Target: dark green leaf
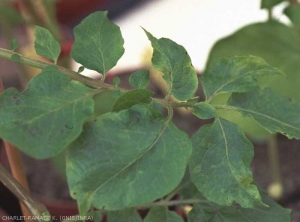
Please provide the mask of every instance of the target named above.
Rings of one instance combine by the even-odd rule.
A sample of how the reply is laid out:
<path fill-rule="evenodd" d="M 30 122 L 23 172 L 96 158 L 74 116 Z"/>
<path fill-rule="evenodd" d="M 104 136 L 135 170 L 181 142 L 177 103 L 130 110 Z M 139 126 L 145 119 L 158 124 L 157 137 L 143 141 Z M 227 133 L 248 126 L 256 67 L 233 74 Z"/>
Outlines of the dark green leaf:
<path fill-rule="evenodd" d="M 191 98 L 195 93 L 198 87 L 198 83 L 197 74 L 194 68 L 191 63 L 191 59 L 184 48 L 171 40 L 166 38 L 157 39 L 145 30 L 149 40 L 151 41 L 152 46 L 154 50 L 152 58 L 152 64 L 155 69 L 161 71 L 164 75 L 163 77 L 167 83 L 169 88 L 169 92 L 178 100 L 187 100 Z"/>
<path fill-rule="evenodd" d="M 69 77 L 57 70 L 56 67 L 49 66 L 43 69 L 42 73 L 35 77 L 30 83 L 28 87 L 24 92 L 20 93 L 15 89 L 9 89 L 0 95 L 0 137 L 7 140 L 28 154 L 36 158 L 48 158 L 56 155 L 60 152 L 78 136 L 82 130 L 82 124 L 93 115 L 93 99 L 92 101 L 93 90 L 78 82 L 72 81 Z"/>
<path fill-rule="evenodd" d="M 251 161 L 253 157 L 253 145 L 244 135 L 236 125 L 228 121 L 218 118 L 211 124 L 203 126 L 192 138 L 193 151 L 189 163 L 190 174 L 193 182 L 202 194 L 209 200 L 217 203 L 221 205 L 230 205 L 234 202 L 238 203 L 243 207 L 250 208 L 262 203 L 260 197 L 257 187 L 255 185 L 251 184 L 253 180 L 250 168 Z"/>
<path fill-rule="evenodd" d="M 144 220 L 144 222 L 184 222 L 182 218 L 175 212 L 171 211 L 166 207 L 152 207 Z"/>
<path fill-rule="evenodd" d="M 271 133 L 275 133 L 277 132 L 285 134 L 287 137 L 300 139 L 300 117 L 299 113 L 300 107 L 300 103 L 283 97 L 275 93 L 268 89 L 260 90 L 258 89 L 248 93 L 241 93 L 233 94 L 228 103 L 228 107 L 225 109 L 232 109 L 238 111 L 247 116 L 251 116 L 253 118 L 262 126 Z"/>
<path fill-rule="evenodd" d="M 274 22 L 252 24 L 237 31 L 237 32 L 230 36 L 221 40 L 214 45 L 209 57 L 206 70 L 207 69 L 218 60 L 225 57 L 231 57 L 236 55 L 241 56 L 255 55 L 264 58 L 267 63 L 281 70 L 285 73 L 287 78 L 281 75 L 277 75 L 273 77 L 269 76 L 259 78 L 260 85 L 264 87 L 266 86 L 270 87 L 275 91 L 280 93 L 285 96 L 300 100 L 300 92 L 299 88 L 300 84 L 300 41 L 299 34 L 293 29 L 277 22 L 273 21 Z"/>
<path fill-rule="evenodd" d="M 296 27 L 300 27 L 300 5 L 299 3 L 297 4 L 291 4 L 287 6 L 284 10 L 284 14 L 289 18 Z"/>
<path fill-rule="evenodd" d="M 117 112 L 122 110 L 127 109 L 137 104 L 143 103 L 147 103 L 146 104 L 151 102 L 151 97 L 153 94 L 154 93 L 150 91 L 145 89 L 134 89 L 136 90 L 129 91 L 124 94 L 117 99 L 112 109 L 113 112 Z"/>
<path fill-rule="evenodd" d="M 74 29 L 75 42 L 74 42 L 71 53 L 72 56 L 75 61 L 81 64 L 85 67 L 90 69 L 95 70 L 104 75 L 113 67 L 115 66 L 117 62 L 124 53 L 124 46 L 123 48 L 124 41 L 122 37 L 121 32 L 119 27 L 108 20 L 107 16 L 107 12 L 96 12 L 91 14 L 86 18 L 77 26 Z"/>
<path fill-rule="evenodd" d="M 84 130 L 80 137 L 74 142 L 68 150 L 67 163 L 67 170 L 68 182 L 72 197 L 78 201 L 80 213 L 84 214 L 92 207 L 109 210 L 118 210 L 144 203 L 151 202 L 162 197 L 174 189 L 180 182 L 184 174 L 189 157 L 191 153 L 191 147 L 190 140 L 186 133 L 179 130 L 171 123 L 164 119 L 158 118 L 145 106 L 138 105 L 129 109 L 121 111 L 117 113 L 108 113 L 101 116 L 94 122 L 85 125 Z"/>
<path fill-rule="evenodd" d="M 37 26 L 35 28 L 35 39 L 34 46 L 37 54 L 44 57 L 54 61 L 56 63 L 61 51 L 60 45 L 59 43 L 47 29 Z"/>
<path fill-rule="evenodd" d="M 195 186 L 191 180 L 190 175 L 190 173 L 188 169 L 187 169 L 185 174 L 182 180 L 179 185 L 176 189 L 180 195 L 180 198 L 183 199 L 194 199 L 198 196 L 199 192 L 197 188 Z"/>
<path fill-rule="evenodd" d="M 80 73 L 84 71 L 85 67 L 83 66 L 81 66 L 79 67 L 77 72 Z"/>
<path fill-rule="evenodd" d="M 266 8 L 269 9 L 277 5 L 278 4 L 282 3 L 283 2 L 287 0 L 261 0 L 261 7 L 262 9 Z"/>
<path fill-rule="evenodd" d="M 148 70 L 139 70 L 130 75 L 129 81 L 130 85 L 134 87 L 135 88 L 142 88 L 142 89 L 147 87 L 150 81 L 150 74 Z"/>
<path fill-rule="evenodd" d="M 260 76 L 267 75 L 271 75 L 282 74 L 282 72 L 277 69 L 270 66 L 261 58 L 253 56 L 236 56 L 231 58 L 225 58 L 220 60 L 206 71 L 201 79 L 206 97 L 207 100 L 211 100 L 215 96 L 221 93 L 234 92 L 247 92 L 258 86 L 257 79 Z"/>
<path fill-rule="evenodd" d="M 20 62 L 21 60 L 20 56 L 18 54 L 15 54 L 11 55 L 11 60 L 15 62 Z"/>
<path fill-rule="evenodd" d="M 121 82 L 120 78 L 118 77 L 114 77 L 113 80 L 113 85 L 117 87 Z"/>
<path fill-rule="evenodd" d="M 193 210 L 189 213 L 188 218 L 188 222 L 292 222 L 291 217 L 291 210 L 285 209 L 280 206 L 265 194 L 261 192 L 262 200 L 270 207 L 258 206 L 251 209 L 243 208 L 236 204 L 229 206 L 221 206 L 211 202 L 195 204 Z"/>
<path fill-rule="evenodd" d="M 203 119 L 208 119 L 217 117 L 217 114 L 215 108 L 211 105 L 205 102 L 201 102 L 193 106 L 193 114 L 197 116 L 198 118 Z"/>
<path fill-rule="evenodd" d="M 108 222 L 142 222 L 142 220 L 138 212 L 133 208 L 128 208 L 130 209 L 126 209 L 119 211 L 108 212 L 107 217 L 108 215 Z"/>
<path fill-rule="evenodd" d="M 19 47 L 19 45 L 16 39 L 12 39 L 8 42 L 10 43 L 11 50 L 14 51 Z"/>

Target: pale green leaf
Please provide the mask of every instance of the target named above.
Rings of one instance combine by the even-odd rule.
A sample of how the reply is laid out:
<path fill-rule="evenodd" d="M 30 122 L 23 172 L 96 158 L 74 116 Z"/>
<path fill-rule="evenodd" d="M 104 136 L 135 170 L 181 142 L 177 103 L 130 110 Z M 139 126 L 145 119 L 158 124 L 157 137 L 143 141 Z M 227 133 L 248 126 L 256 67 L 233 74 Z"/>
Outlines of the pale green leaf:
<path fill-rule="evenodd" d="M 211 105 L 205 102 L 200 102 L 193 106 L 193 114 L 199 118 L 202 119 L 208 119 L 217 117 L 217 114 L 215 108 Z"/>
<path fill-rule="evenodd" d="M 153 95 L 153 92 L 145 89 L 136 89 L 127 92 L 120 96 L 116 101 L 112 109 L 112 111 L 116 112 L 120 111 L 124 109 L 127 109 L 137 104 L 142 103 L 149 103 L 152 101 L 150 97 Z"/>
<path fill-rule="evenodd" d="M 296 27 L 300 27 L 300 3 L 296 4 L 291 4 L 287 6 L 284 10 L 284 13 L 291 21 Z"/>
<path fill-rule="evenodd" d="M 114 67 L 124 52 L 124 46 L 123 48 L 124 41 L 122 37 L 121 32 L 119 27 L 108 20 L 107 16 L 107 12 L 99 12 L 101 11 L 90 14 L 86 19 L 82 20 L 80 24 L 74 28 L 75 41 L 72 48 L 71 55 L 75 61 L 81 64 L 85 67 L 90 69 L 95 70 L 104 75 L 113 67 Z"/>
<path fill-rule="evenodd" d="M 193 152 L 190 159 L 189 164 L 190 173 L 192 181 L 202 194 L 209 200 L 222 205 L 230 205 L 234 202 L 238 203 L 243 207 L 251 208 L 261 203 L 260 196 L 257 187 L 252 184 L 253 178 L 250 170 L 250 166 L 253 155 L 253 145 L 243 134 L 236 124 L 230 122 L 222 119 L 216 119 L 214 123 L 201 127 L 199 131 L 195 133 L 192 138 Z"/>
<path fill-rule="evenodd" d="M 108 222 L 143 222 L 143 221 L 138 212 L 133 208 L 128 208 L 130 209 L 125 209 L 120 211 L 116 211 L 108 212 L 107 216 Z"/>
<path fill-rule="evenodd" d="M 221 93 L 236 92 L 247 92 L 258 86 L 257 79 L 260 76 L 267 75 L 271 75 L 282 74 L 282 72 L 275 68 L 267 64 L 262 58 L 254 56 L 236 56 L 231 58 L 225 58 L 221 59 L 217 62 L 205 72 L 203 76 L 200 80 L 202 83 L 207 100 L 211 100 L 215 96 Z"/>
<path fill-rule="evenodd" d="M 162 72 L 164 75 L 163 77 L 167 83 L 169 88 L 169 92 L 178 100 L 187 100 L 191 98 L 195 93 L 198 87 L 198 82 L 197 75 L 196 71 L 192 65 L 191 60 L 189 56 L 183 46 L 179 45 L 171 40 L 166 38 L 157 39 L 145 30 L 149 40 L 150 40 L 153 48 L 152 64 L 155 69 Z"/>
<path fill-rule="evenodd" d="M 278 4 L 282 3 L 283 2 L 287 0 L 261 0 L 261 7 L 262 9 L 267 8 L 265 9 L 270 9 Z"/>
<path fill-rule="evenodd" d="M 18 42 L 16 39 L 12 39 L 8 42 L 10 43 L 11 50 L 14 51 L 19 47 L 19 43 Z"/>
<path fill-rule="evenodd" d="M 108 113 L 101 116 L 94 122 L 85 124 L 84 130 L 80 137 L 74 142 L 68 150 L 67 163 L 67 174 L 71 195 L 78 202 L 80 213 L 84 214 L 92 207 L 109 210 L 118 210 L 144 203 L 151 202 L 162 197 L 174 189 L 179 183 L 184 175 L 187 163 L 191 153 L 191 145 L 190 140 L 186 133 L 179 130 L 171 123 L 164 119 L 158 118 L 154 116 L 151 110 L 145 106 L 138 105 L 129 109 L 121 111 L 117 113 Z"/>
<path fill-rule="evenodd" d="M 250 116 L 254 119 L 270 133 L 274 133 L 278 132 L 283 134 L 290 138 L 295 138 L 300 139 L 300 117 L 299 113 L 300 107 L 300 103 L 296 101 L 291 100 L 273 92 L 269 89 L 260 90 L 258 89 L 248 93 L 239 93 L 233 94 L 228 102 L 228 106 L 224 105 L 226 109 L 238 111 L 247 116 Z"/>
<path fill-rule="evenodd" d="M 82 130 L 82 124 L 93 115 L 93 99 L 92 101 L 93 90 L 78 82 L 72 80 L 67 76 L 59 71 L 53 66 L 49 66 L 43 69 L 42 73 L 35 77 L 30 83 L 27 89 L 22 93 L 12 88 L 7 90 L 0 95 L 0 137 L 10 142 L 26 153 L 36 158 L 48 158 L 56 155 L 60 152 L 78 136 Z"/>
<path fill-rule="evenodd" d="M 166 207 L 152 207 L 144 220 L 144 222 L 184 222 L 182 218 L 177 214 L 173 211 L 168 211 L 170 210 Z"/>
<path fill-rule="evenodd" d="M 148 85 L 150 81 L 150 74 L 148 70 L 139 70 L 130 75 L 129 80 L 130 85 L 134 87 L 135 88 L 146 88 Z"/>
<path fill-rule="evenodd" d="M 188 222 L 292 222 L 291 217 L 291 210 L 283 208 L 275 202 L 265 194 L 261 192 L 262 200 L 270 207 L 258 206 L 251 209 L 243 208 L 236 204 L 229 206 L 221 206 L 211 202 L 195 204 L 192 211 L 188 215 Z"/>
<path fill-rule="evenodd" d="M 36 25 L 34 32 L 36 37 L 34 42 L 34 46 L 37 54 L 44 57 L 54 61 L 56 63 L 61 51 L 61 48 L 59 43 L 47 29 L 37 26 Z"/>

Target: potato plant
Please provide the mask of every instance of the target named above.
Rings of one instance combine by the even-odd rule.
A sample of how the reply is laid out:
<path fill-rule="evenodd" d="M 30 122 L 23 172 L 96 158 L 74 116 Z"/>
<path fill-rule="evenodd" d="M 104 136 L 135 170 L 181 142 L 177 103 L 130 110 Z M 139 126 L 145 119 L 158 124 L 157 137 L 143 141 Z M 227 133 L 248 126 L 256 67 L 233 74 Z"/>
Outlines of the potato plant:
<path fill-rule="evenodd" d="M 290 138 L 300 139 L 300 103 L 286 98 L 261 85 L 259 79 L 263 77 L 271 80 L 284 73 L 269 65 L 262 58 L 253 56 L 238 56 L 217 60 L 199 80 L 190 58 L 184 47 L 166 38 L 157 39 L 149 32 L 144 30 L 153 48 L 152 64 L 154 69 L 161 71 L 168 86 L 168 90 L 164 99 L 154 98 L 152 92 L 146 89 L 150 81 L 148 70 L 141 70 L 132 74 L 129 81 L 134 89 L 130 90 L 118 87 L 120 80 L 115 78 L 113 85 L 105 83 L 106 73 L 114 67 L 124 52 L 122 36 L 119 27 L 108 20 L 106 12 L 95 12 L 83 20 L 74 30 L 75 40 L 71 53 L 72 58 L 86 68 L 94 70 L 103 75 L 100 81 L 80 75 L 81 68 L 78 72 L 56 65 L 60 52 L 60 46 L 48 30 L 40 27 L 35 28 L 35 48 L 37 53 L 54 62 L 47 62 L 29 58 L 15 52 L 18 43 L 11 41 L 12 50 L 0 49 L 0 57 L 42 69 L 41 73 L 31 81 L 23 92 L 10 88 L 0 94 L 0 137 L 16 146 L 25 153 L 37 159 L 45 159 L 56 156 L 65 150 L 67 154 L 66 163 L 67 179 L 71 196 L 77 201 L 80 215 L 98 215 L 99 221 L 102 215 L 107 215 L 109 221 L 143 221 L 148 222 L 169 221 L 184 221 L 174 212 L 169 210 L 170 206 L 192 205 L 193 209 L 188 215 L 188 222 L 211 221 L 227 221 L 284 222 L 291 221 L 291 212 L 275 203 L 267 194 L 254 183 L 250 167 L 254 152 L 252 144 L 237 125 L 219 116 L 217 110 L 237 112 L 250 117 L 270 133 L 281 133 Z M 212 119 L 212 123 L 202 126 L 191 138 L 172 123 L 173 111 L 177 106 L 192 109 L 193 114 L 201 119 Z M 101 105 L 101 97 L 104 93 L 109 94 L 113 103 L 107 112 L 98 113 L 95 107 Z M 215 97 L 225 93 L 231 93 L 226 104 L 210 103 Z M 194 97 L 200 80 L 206 98 Z M 143 220 L 138 213 L 138 209 L 149 209 L 147 216 Z M 177 194 L 181 194 L 179 199 L 172 199 Z M 175 102 L 169 98 L 176 98 Z"/>

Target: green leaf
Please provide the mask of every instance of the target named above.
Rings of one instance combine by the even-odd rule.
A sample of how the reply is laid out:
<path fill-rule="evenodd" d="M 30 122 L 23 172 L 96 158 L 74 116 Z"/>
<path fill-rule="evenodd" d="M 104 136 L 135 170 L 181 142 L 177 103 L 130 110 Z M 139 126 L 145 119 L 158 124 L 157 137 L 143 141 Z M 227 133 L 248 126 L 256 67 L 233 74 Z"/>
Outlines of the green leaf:
<path fill-rule="evenodd" d="M 120 78 L 116 76 L 116 77 L 113 78 L 113 85 L 116 87 L 118 87 L 121 82 Z"/>
<path fill-rule="evenodd" d="M 291 21 L 296 27 L 300 27 L 300 5 L 299 3 L 297 4 L 291 4 L 289 5 L 284 9 L 284 13 Z"/>
<path fill-rule="evenodd" d="M 167 207 L 152 207 L 144 220 L 144 222 L 184 222 L 182 218 L 175 212 L 171 211 L 169 211 Z"/>
<path fill-rule="evenodd" d="M 101 213 L 98 211 L 93 211 L 88 214 L 89 215 L 92 217 L 92 221 L 95 222 L 102 222 L 103 217 Z"/>
<path fill-rule="evenodd" d="M 21 60 L 20 56 L 18 54 L 15 54 L 11 55 L 11 60 L 15 62 L 20 62 Z"/>
<path fill-rule="evenodd" d="M 114 95 L 115 93 L 115 92 L 110 90 L 106 90 L 104 91 L 99 93 L 93 97 L 94 101 L 94 116 L 95 118 L 108 112 L 111 112 L 114 105 L 118 97 Z"/>
<path fill-rule="evenodd" d="M 193 106 L 193 114 L 199 118 L 202 119 L 208 119 L 217 117 L 217 114 L 215 108 L 211 105 L 205 102 L 200 102 Z"/>
<path fill-rule="evenodd" d="M 248 93 L 241 93 L 233 94 L 228 102 L 228 106 L 229 107 L 225 106 L 226 109 L 232 109 L 238 111 L 247 116 L 251 116 L 255 120 L 268 131 L 273 134 L 277 132 L 281 133 L 285 135 L 289 138 L 295 138 L 300 139 L 300 117 L 299 113 L 300 107 L 300 103 L 281 96 L 273 92 L 269 89 L 260 90 L 258 89 Z"/>
<path fill-rule="evenodd" d="M 244 135 L 238 127 L 234 123 L 218 118 L 211 124 L 201 127 L 192 138 L 193 151 L 189 163 L 190 174 L 193 182 L 202 194 L 209 200 L 222 205 L 230 205 L 234 202 L 238 203 L 243 207 L 250 208 L 262 203 L 260 197 L 257 187 L 251 183 L 253 180 L 250 168 L 251 161 L 253 157 L 253 145 Z"/>
<path fill-rule="evenodd" d="M 174 97 L 179 100 L 187 100 L 191 98 L 195 93 L 198 87 L 198 82 L 197 75 L 196 71 L 192 65 L 191 60 L 185 49 L 181 46 L 169 39 L 165 38 L 157 39 L 144 29 L 151 43 L 154 50 L 152 58 L 152 64 L 155 69 L 162 72 L 164 74 L 163 79 L 167 82 L 169 89 L 167 94 L 173 94 Z"/>
<path fill-rule="evenodd" d="M 81 64 L 85 67 L 90 69 L 95 70 L 104 75 L 113 67 L 114 67 L 124 52 L 124 46 L 123 48 L 124 41 L 122 37 L 121 32 L 119 27 L 108 20 L 107 16 L 107 12 L 96 12 L 91 14 L 83 20 L 82 20 L 80 24 L 74 28 L 75 41 L 72 48 L 71 55 L 75 61 Z"/>
<path fill-rule="evenodd" d="M 12 39 L 8 42 L 10 43 L 11 50 L 14 51 L 19 47 L 19 45 L 16 39 Z"/>
<path fill-rule="evenodd" d="M 74 142 L 68 150 L 67 161 L 67 174 L 70 190 L 72 197 L 78 201 L 80 213 L 84 214 L 92 207 L 109 210 L 118 210 L 153 201 L 164 196 L 175 188 L 181 180 L 184 174 L 189 157 L 191 153 L 191 147 L 190 140 L 187 134 L 179 130 L 168 120 L 157 118 L 147 106 L 138 105 L 129 109 L 121 111 L 117 113 L 108 113 L 101 116 L 94 122 L 85 124 L 84 130 L 80 137 Z"/>
<path fill-rule="evenodd" d="M 262 9 L 267 8 L 265 9 L 270 9 L 278 4 L 282 3 L 283 2 L 287 0 L 261 0 L 261 7 Z"/>
<path fill-rule="evenodd" d="M 221 206 L 211 202 L 195 204 L 192 211 L 188 215 L 188 222 L 235 222 L 292 222 L 291 217 L 291 210 L 283 208 L 275 202 L 265 194 L 261 192 L 262 200 L 270 207 L 258 206 L 251 209 L 243 208 L 236 204 L 229 206 Z"/>
<path fill-rule="evenodd" d="M 150 81 L 150 75 L 149 70 L 139 70 L 130 75 L 129 80 L 130 85 L 135 88 L 141 88 L 143 89 L 147 87 Z"/>
<path fill-rule="evenodd" d="M 108 222 L 143 222 L 140 216 L 137 211 L 133 208 L 128 208 L 130 209 L 126 209 L 119 211 L 108 212 L 107 216 L 108 218 Z"/>
<path fill-rule="evenodd" d="M 77 72 L 80 73 L 84 71 L 85 67 L 83 66 L 81 66 L 79 67 Z"/>
<path fill-rule="evenodd" d="M 112 109 L 113 112 L 117 112 L 122 110 L 127 109 L 137 104 L 143 103 L 147 103 L 145 104 L 152 102 L 151 97 L 153 94 L 153 92 L 145 89 L 136 89 L 127 92 L 120 96 L 116 101 Z"/>
<path fill-rule="evenodd" d="M 9 24 L 10 25 L 15 26 L 20 24 L 24 22 L 24 20 L 20 13 L 10 5 L 0 2 L 0 20 L 4 22 Z"/>
<path fill-rule="evenodd" d="M 210 53 L 206 68 L 207 69 L 218 60 L 225 57 L 254 55 L 264 58 L 268 64 L 281 70 L 286 74 L 286 78 L 282 75 L 277 75 L 271 78 L 271 76 L 267 76 L 259 78 L 259 85 L 264 87 L 269 86 L 275 91 L 285 96 L 300 100 L 300 92 L 299 88 L 300 82 L 300 40 L 299 35 L 295 30 L 280 23 L 273 21 L 272 22 L 262 23 L 258 23 L 247 26 L 239 30 L 232 35 L 221 40 L 216 43 Z"/>
<path fill-rule="evenodd" d="M 257 80 L 258 77 L 264 75 L 271 75 L 282 74 L 282 72 L 275 68 L 269 65 L 261 58 L 253 56 L 236 56 L 231 58 L 225 58 L 221 59 L 215 64 L 206 71 L 203 76 L 200 80 L 203 85 L 205 95 L 207 100 L 211 100 L 215 96 L 221 93 L 234 92 L 246 92 L 250 91 L 258 85 Z"/>
<path fill-rule="evenodd" d="M 37 26 L 36 26 L 34 31 L 36 39 L 35 38 L 34 46 L 37 54 L 44 57 L 54 61 L 56 63 L 61 51 L 60 45 L 59 43 L 47 29 Z"/>
<path fill-rule="evenodd" d="M 43 69 L 42 73 L 35 77 L 30 83 L 27 89 L 21 93 L 15 89 L 10 88 L 0 95 L 0 137 L 12 143 L 29 155 L 38 158 L 48 158 L 57 155 L 81 133 L 82 129 L 82 124 L 93 115 L 93 103 L 92 96 L 94 91 L 81 83 L 72 80 L 67 76 L 59 71 L 53 66 L 49 66 Z"/>

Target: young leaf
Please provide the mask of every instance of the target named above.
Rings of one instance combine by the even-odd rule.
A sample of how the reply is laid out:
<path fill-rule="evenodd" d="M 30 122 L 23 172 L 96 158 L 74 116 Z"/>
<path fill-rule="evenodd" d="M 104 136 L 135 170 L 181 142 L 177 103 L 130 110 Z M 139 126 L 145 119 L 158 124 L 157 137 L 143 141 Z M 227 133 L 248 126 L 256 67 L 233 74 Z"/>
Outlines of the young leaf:
<path fill-rule="evenodd" d="M 16 39 L 12 39 L 8 42 L 10 43 L 11 50 L 14 51 L 19 47 L 19 45 Z"/>
<path fill-rule="evenodd" d="M 134 89 L 136 90 L 129 91 L 124 94 L 117 99 L 112 109 L 113 112 L 117 112 L 122 110 L 127 109 L 137 104 L 142 103 L 146 103 L 146 104 L 151 102 L 151 98 L 150 98 L 153 94 L 153 92 L 145 89 Z"/>
<path fill-rule="evenodd" d="M 261 8 L 263 9 L 267 8 L 265 9 L 270 9 L 278 4 L 279 4 L 285 1 L 286 0 L 261 0 Z"/>
<path fill-rule="evenodd" d="M 215 108 L 211 105 L 205 102 L 200 102 L 193 106 L 193 114 L 199 118 L 202 119 L 208 119 L 217 117 L 217 114 Z"/>
<path fill-rule="evenodd" d="M 116 211 L 108 212 L 107 216 L 108 222 L 143 222 L 143 221 L 138 212 L 133 208 L 128 208 L 130 209 L 125 209 L 120 211 Z"/>
<path fill-rule="evenodd" d="M 230 205 L 234 202 L 238 203 L 243 207 L 250 208 L 262 203 L 260 197 L 257 187 L 251 183 L 253 180 L 250 168 L 251 161 L 253 157 L 253 144 L 250 142 L 236 125 L 228 121 L 218 118 L 211 124 L 203 126 L 192 138 L 193 152 L 189 161 L 189 166 L 191 178 L 193 182 L 202 194 L 209 200 L 222 205 Z"/>
<path fill-rule="evenodd" d="M 179 130 L 168 120 L 158 118 L 145 106 L 138 105 L 129 109 L 121 111 L 117 113 L 108 113 L 101 116 L 94 122 L 85 125 L 84 130 L 80 137 L 74 142 L 68 150 L 67 161 L 67 174 L 70 190 L 72 197 L 78 201 L 80 213 L 84 214 L 92 207 L 109 210 L 118 210 L 144 203 L 151 202 L 162 197 L 175 188 L 179 183 L 184 175 L 187 163 L 191 153 L 191 147 L 190 140 L 186 133 Z"/>
<path fill-rule="evenodd" d="M 278 132 L 284 134 L 289 138 L 295 138 L 300 139 L 300 117 L 299 113 L 300 107 L 300 103 L 283 97 L 280 95 L 273 92 L 269 89 L 260 90 L 259 89 L 246 93 L 233 93 L 228 103 L 228 107 L 223 107 L 227 109 L 232 109 L 240 112 L 245 115 L 250 116 L 254 119 L 270 133 L 274 133 Z"/>
<path fill-rule="evenodd" d="M 225 58 L 220 60 L 207 71 L 205 72 L 203 76 L 200 80 L 202 82 L 207 101 L 210 100 L 215 96 L 221 93 L 234 92 L 247 92 L 253 89 L 258 85 L 257 80 L 258 77 L 264 75 L 269 75 L 282 74 L 282 72 L 275 68 L 269 65 L 261 58 L 253 56 L 237 56 L 230 58 Z"/>
<path fill-rule="evenodd" d="M 211 202 L 195 204 L 192 211 L 188 215 L 188 222 L 201 222 L 199 221 L 212 222 L 218 221 L 227 222 L 247 222 L 245 221 L 254 222 L 292 222 L 291 217 L 291 210 L 283 208 L 265 194 L 261 192 L 262 200 L 270 207 L 258 206 L 251 209 L 243 208 L 235 204 L 231 206 L 221 206 Z"/>
<path fill-rule="evenodd" d="M 37 26 L 36 25 L 34 32 L 35 32 L 35 36 L 36 38 L 34 42 L 34 46 L 37 54 L 44 57 L 54 61 L 54 63 L 56 63 L 61 51 L 60 45 L 59 43 L 47 29 Z"/>
<path fill-rule="evenodd" d="M 11 88 L 0 94 L 0 137 L 12 143 L 29 155 L 38 158 L 48 158 L 56 155 L 75 139 L 82 132 L 82 124 L 93 115 L 93 103 L 92 96 L 94 91 L 79 82 L 73 81 L 67 76 L 59 71 L 53 66 L 49 66 L 43 69 L 42 73 L 35 77 L 30 83 L 28 87 L 24 92 L 20 93 L 15 89 Z"/>
<path fill-rule="evenodd" d="M 174 97 L 179 100 L 187 100 L 191 98 L 197 90 L 198 86 L 198 82 L 197 75 L 196 71 L 192 65 L 191 60 L 185 49 L 171 40 L 166 38 L 157 39 L 144 29 L 151 43 L 154 50 L 152 58 L 152 64 L 155 69 L 160 71 L 164 74 L 163 79 L 167 82 L 169 89 L 169 93 L 173 94 Z"/>
<path fill-rule="evenodd" d="M 150 74 L 148 70 L 139 70 L 130 75 L 129 80 L 130 85 L 135 88 L 139 89 L 141 88 L 143 89 L 147 87 L 150 81 Z"/>
<path fill-rule="evenodd" d="M 287 6 L 284 10 L 284 14 L 289 18 L 296 27 L 300 27 L 300 5 L 299 3 L 297 4 L 291 4 Z"/>
<path fill-rule="evenodd" d="M 18 54 L 15 54 L 11 55 L 11 60 L 15 62 L 20 62 L 21 60 L 20 56 Z"/>
<path fill-rule="evenodd" d="M 83 66 L 81 66 L 79 67 L 77 72 L 80 73 L 84 71 L 85 67 Z"/>
<path fill-rule="evenodd" d="M 121 82 L 120 78 L 116 76 L 116 77 L 113 78 L 113 85 L 117 87 L 118 87 Z"/>
<path fill-rule="evenodd" d="M 107 16 L 107 12 L 96 12 L 91 14 L 86 18 L 77 26 L 74 29 L 75 42 L 74 42 L 71 53 L 72 56 L 75 61 L 81 64 L 85 67 L 90 69 L 95 70 L 104 75 L 113 67 L 115 66 L 117 62 L 124 53 L 124 46 L 123 48 L 124 41 L 122 37 L 121 32 L 119 27 L 108 20 Z"/>
<path fill-rule="evenodd" d="M 152 207 L 144 220 L 144 222 L 184 222 L 182 218 L 177 214 L 173 211 L 168 211 L 170 210 L 166 207 Z"/>

